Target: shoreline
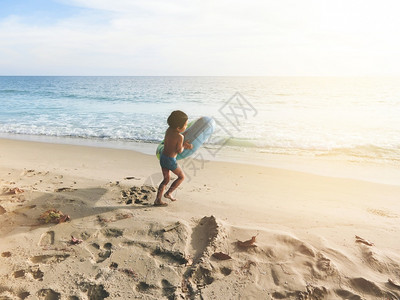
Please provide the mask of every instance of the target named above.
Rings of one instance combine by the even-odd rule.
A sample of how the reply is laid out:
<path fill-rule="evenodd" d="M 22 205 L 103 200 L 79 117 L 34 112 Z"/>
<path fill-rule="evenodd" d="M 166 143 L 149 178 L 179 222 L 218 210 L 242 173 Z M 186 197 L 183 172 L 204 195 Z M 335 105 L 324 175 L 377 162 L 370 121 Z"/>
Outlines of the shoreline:
<path fill-rule="evenodd" d="M 265 153 L 245 148 L 241 150 L 224 147 L 215 154 L 216 150 L 212 148 L 208 150 L 202 147 L 192 158 L 199 160 L 241 164 L 282 169 L 302 172 L 331 177 L 355 179 L 377 183 L 392 185 L 400 185 L 400 167 L 391 163 L 386 163 L 355 161 L 340 157 L 283 154 Z M 131 151 L 153 156 L 158 145 L 157 143 L 128 141 L 118 141 L 94 139 L 88 139 L 68 137 L 56 137 L 29 135 L 2 134 L 0 136 L 0 140 L 4 140 L 64 145 L 71 145 L 84 147 Z"/>
<path fill-rule="evenodd" d="M 177 202 L 169 202 L 168 207 L 152 207 L 156 189 L 147 186 L 162 180 L 157 159 L 153 156 L 127 150 L 0 139 L 0 247 L 1 281 L 0 296 L 12 298 L 27 295 L 28 299 L 50 297 L 85 299 L 96 293 L 99 299 L 125 299 L 135 297 L 146 299 L 185 297 L 212 299 L 232 298 L 297 299 L 301 297 L 324 299 L 368 298 L 379 299 L 393 299 L 400 297 L 399 288 L 389 282 L 399 282 L 400 266 L 400 242 L 395 237 L 400 216 L 398 201 L 400 186 L 376 183 L 354 179 L 324 176 L 279 168 L 215 161 L 205 163 L 204 168 L 197 164 L 196 173 L 188 173 L 186 179 L 176 192 Z M 38 218 L 48 209 L 56 209 L 70 216 L 70 221 L 58 224 L 38 224 Z M 255 236 L 255 245 L 241 250 L 236 241 L 246 241 Z M 212 255 L 220 252 L 229 255 L 229 260 L 221 260 Z M 82 241 L 74 246 L 69 243 L 72 236 Z"/>

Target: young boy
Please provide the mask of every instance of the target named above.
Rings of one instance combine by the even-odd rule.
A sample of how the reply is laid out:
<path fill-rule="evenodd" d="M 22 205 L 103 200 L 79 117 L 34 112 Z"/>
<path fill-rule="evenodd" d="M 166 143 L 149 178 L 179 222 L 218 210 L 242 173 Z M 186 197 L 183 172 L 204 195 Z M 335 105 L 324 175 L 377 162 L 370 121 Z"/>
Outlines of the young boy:
<path fill-rule="evenodd" d="M 157 195 L 153 206 L 164 206 L 169 205 L 161 200 L 162 195 L 166 186 L 170 180 L 170 170 L 178 177 L 172 184 L 168 191 L 163 196 L 173 201 L 177 200 L 172 196 L 172 192 L 181 184 L 184 179 L 184 174 L 181 168 L 177 165 L 176 158 L 177 154 L 181 153 L 185 149 L 192 149 L 193 145 L 189 144 L 188 142 L 184 142 L 184 136 L 180 133 L 184 132 L 187 126 L 188 116 L 183 112 L 178 110 L 172 112 L 168 118 L 167 122 L 169 127 L 166 131 L 164 141 L 164 149 L 160 156 L 160 163 L 164 179 L 159 186 Z"/>

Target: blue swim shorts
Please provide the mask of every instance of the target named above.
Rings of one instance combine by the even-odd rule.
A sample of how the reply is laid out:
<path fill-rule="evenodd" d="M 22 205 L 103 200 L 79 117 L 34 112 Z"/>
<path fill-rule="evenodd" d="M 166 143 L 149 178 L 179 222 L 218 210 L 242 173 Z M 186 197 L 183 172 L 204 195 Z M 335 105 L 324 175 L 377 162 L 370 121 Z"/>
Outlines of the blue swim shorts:
<path fill-rule="evenodd" d="M 160 163 L 161 167 L 171 170 L 171 171 L 175 170 L 178 166 L 175 157 L 169 157 L 165 155 L 162 153 L 160 157 Z"/>

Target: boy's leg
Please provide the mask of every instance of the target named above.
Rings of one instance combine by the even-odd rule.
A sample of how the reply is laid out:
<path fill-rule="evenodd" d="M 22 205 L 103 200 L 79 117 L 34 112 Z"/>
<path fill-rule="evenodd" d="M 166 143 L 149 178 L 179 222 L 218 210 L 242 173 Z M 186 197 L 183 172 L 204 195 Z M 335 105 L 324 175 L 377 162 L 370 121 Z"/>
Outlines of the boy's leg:
<path fill-rule="evenodd" d="M 181 184 L 185 177 L 182 169 L 179 166 L 174 170 L 172 172 L 179 177 L 174 181 L 169 189 L 165 194 L 164 196 L 172 201 L 176 201 L 178 199 L 176 199 L 172 196 L 172 192 Z"/>
<path fill-rule="evenodd" d="M 157 195 L 155 200 L 154 205 L 167 205 L 167 203 L 162 201 L 161 198 L 166 186 L 169 182 L 170 178 L 169 170 L 165 168 L 162 168 L 163 180 L 160 184 L 158 190 Z"/>

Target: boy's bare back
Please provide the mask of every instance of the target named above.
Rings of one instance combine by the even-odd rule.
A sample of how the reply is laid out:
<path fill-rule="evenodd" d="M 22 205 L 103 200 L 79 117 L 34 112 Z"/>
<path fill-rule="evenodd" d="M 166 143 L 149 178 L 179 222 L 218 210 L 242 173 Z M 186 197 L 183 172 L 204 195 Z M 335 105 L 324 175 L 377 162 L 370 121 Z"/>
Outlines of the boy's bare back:
<path fill-rule="evenodd" d="M 183 144 L 184 138 L 182 134 L 177 131 L 177 130 L 172 128 L 168 128 L 166 131 L 164 141 L 164 152 L 163 150 L 164 155 L 168 156 L 169 157 L 175 157 L 180 153 L 183 151 Z"/>

